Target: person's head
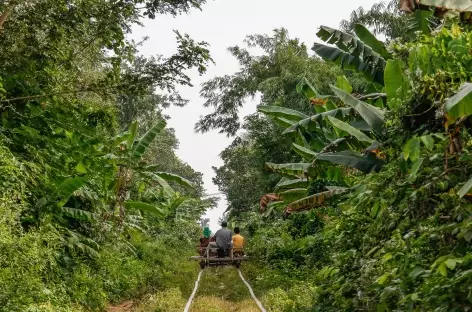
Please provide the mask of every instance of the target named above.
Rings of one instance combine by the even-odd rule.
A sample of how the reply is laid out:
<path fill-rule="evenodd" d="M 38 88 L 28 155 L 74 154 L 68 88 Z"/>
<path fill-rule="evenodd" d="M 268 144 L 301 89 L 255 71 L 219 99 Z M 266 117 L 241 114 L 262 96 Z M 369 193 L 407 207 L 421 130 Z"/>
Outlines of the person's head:
<path fill-rule="evenodd" d="M 203 231 L 203 235 L 205 238 L 209 238 L 211 235 L 211 231 L 208 226 L 206 227 L 205 227 Z"/>
<path fill-rule="evenodd" d="M 234 229 L 234 233 L 237 234 L 241 233 L 240 232 L 240 228 L 239 227 L 235 227 Z"/>
<path fill-rule="evenodd" d="M 227 226 L 227 222 L 225 221 L 224 220 L 221 224 L 222 228 L 226 228 Z"/>

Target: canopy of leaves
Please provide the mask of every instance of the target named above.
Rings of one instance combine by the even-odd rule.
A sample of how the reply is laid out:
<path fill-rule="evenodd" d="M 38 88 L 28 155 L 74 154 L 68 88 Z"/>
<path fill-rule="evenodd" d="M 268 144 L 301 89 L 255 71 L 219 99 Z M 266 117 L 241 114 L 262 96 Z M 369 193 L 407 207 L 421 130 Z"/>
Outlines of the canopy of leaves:
<path fill-rule="evenodd" d="M 166 128 L 162 109 L 172 104 L 181 105 L 186 103 L 175 90 L 178 85 L 192 86 L 185 70 L 194 68 L 202 74 L 211 60 L 206 43 L 193 41 L 188 35 L 176 33 L 177 51 L 169 57 L 157 56 L 146 58 L 139 55 L 135 43 L 126 39 L 132 27 L 138 26 L 141 18 L 165 14 L 178 15 L 200 7 L 205 1 L 172 0 L 156 1 L 66 1 L 46 0 L 42 1 L 5 1 L 0 4 L 0 183 L 0 229 L 2 256 L 0 260 L 1 310 L 10 311 L 94 311 L 105 310 L 106 305 L 153 290 L 166 279 L 164 272 L 180 260 L 176 257 L 193 253 L 193 242 L 198 236 L 198 220 L 205 210 L 215 205 L 214 198 L 204 198 L 202 175 L 177 157 L 178 141 L 172 129 Z M 187 284 L 174 276 L 169 282 L 176 287 Z M 185 262 L 178 269 L 190 276 L 194 270 L 185 268 Z M 148 178 L 150 173 L 156 175 L 160 180 Z M 178 252 L 168 247 L 180 245 Z"/>

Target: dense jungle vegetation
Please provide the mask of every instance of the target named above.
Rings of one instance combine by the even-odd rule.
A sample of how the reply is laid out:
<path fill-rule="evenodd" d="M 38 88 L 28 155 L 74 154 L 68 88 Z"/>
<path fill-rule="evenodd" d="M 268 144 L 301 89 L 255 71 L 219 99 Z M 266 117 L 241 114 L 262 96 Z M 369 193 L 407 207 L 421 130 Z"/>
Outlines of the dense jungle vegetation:
<path fill-rule="evenodd" d="M 469 311 L 472 307 L 470 288 L 472 276 L 471 245 L 471 151 L 472 34 L 470 26 L 470 1 L 392 1 L 376 5 L 369 10 L 359 9 L 340 25 L 340 30 L 322 26 L 317 33 L 318 41 L 311 47 L 316 56 L 308 54 L 306 46 L 280 28 L 271 35 L 249 36 L 246 43 L 248 47 L 257 46 L 266 52 L 261 56 L 252 55 L 250 50 L 237 46 L 229 50 L 240 61 L 240 71 L 231 76 L 217 77 L 204 84 L 202 94 L 215 112 L 204 117 L 197 126 L 198 130 L 218 129 L 230 135 L 243 131 L 222 154 L 224 165 L 214 169 L 216 174 L 214 181 L 229 199 L 228 218 L 242 227 L 249 240 L 248 253 L 257 260 L 243 269 L 267 307 L 276 311 Z M 258 93 L 262 94 L 258 112 L 245 118 L 244 124 L 238 124 L 238 111 L 245 99 Z"/>
<path fill-rule="evenodd" d="M 196 276 L 197 268 L 184 259 L 194 252 L 195 241 L 200 231 L 197 222 L 204 211 L 215 204 L 214 199 L 202 197 L 204 193 L 202 175 L 180 160 L 175 153 L 179 142 L 172 129 L 168 129 L 162 109 L 170 105 L 183 105 L 187 103 L 175 91 L 176 85 L 191 85 L 185 69 L 195 68 L 202 74 L 211 60 L 206 43 L 198 42 L 183 34 L 176 33 L 177 51 L 170 57 L 145 58 L 139 55 L 137 44 L 127 39 L 131 27 L 143 18 L 153 18 L 159 14 L 178 15 L 200 7 L 201 1 L 68 1 L 47 0 L 43 1 L 9 1 L 1 3 L 0 66 L 0 311 L 101 311 L 109 304 L 151 293 L 160 289 L 179 289 L 187 295 L 192 289 L 188 282 L 189 276 Z"/>
<path fill-rule="evenodd" d="M 241 64 L 238 73 L 210 79 L 202 86 L 201 95 L 215 112 L 201 118 L 195 129 L 202 132 L 216 129 L 235 139 L 221 154 L 224 164 L 216 168 L 214 182 L 228 198 L 227 220 L 241 228 L 252 260 L 242 269 L 268 311 L 471 311 L 472 259 L 472 52 L 472 7 L 468 0 L 395 0 L 355 12 L 336 29 L 322 26 L 311 49 L 281 28 L 269 34 L 247 36 L 246 47 L 235 46 L 228 50 Z M 205 195 L 201 175 L 175 155 L 179 143 L 162 109 L 188 103 L 176 90 L 179 85 L 190 86 L 189 68 L 203 74 L 212 62 L 207 43 L 176 32 L 177 50 L 171 57 L 139 55 L 139 44 L 129 39 L 132 26 L 164 14 L 176 16 L 202 7 L 206 0 L 118 1 L 88 0 L 11 0 L 0 3 L 0 311 L 104 311 L 108 306 L 130 299 L 141 300 L 135 311 L 181 311 L 199 270 L 197 265 L 186 260 L 192 254 L 201 231 L 198 221 L 205 211 L 216 205 L 216 199 Z M 236 279 L 235 272 L 204 277 L 210 286 L 202 295 L 213 295 Z M 233 284 L 229 298 L 242 309 L 254 309 L 242 284 Z M 261 95 L 258 111 L 239 122 L 239 108 L 254 95 Z M 198 310 L 210 311 L 209 303 L 197 300 Z M 254 46 L 264 53 L 252 54 Z"/>

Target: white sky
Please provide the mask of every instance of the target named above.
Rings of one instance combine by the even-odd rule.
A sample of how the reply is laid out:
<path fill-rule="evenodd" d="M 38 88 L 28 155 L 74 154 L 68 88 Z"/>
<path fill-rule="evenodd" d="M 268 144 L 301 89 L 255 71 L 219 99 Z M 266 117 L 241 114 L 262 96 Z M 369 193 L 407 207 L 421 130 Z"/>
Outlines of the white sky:
<path fill-rule="evenodd" d="M 223 165 L 219 155 L 222 150 L 231 143 L 232 139 L 214 131 L 203 134 L 194 133 L 194 126 L 199 117 L 213 111 L 203 107 L 204 99 L 199 97 L 200 85 L 213 77 L 232 73 L 238 70 L 238 63 L 227 51 L 228 47 L 241 44 L 247 34 L 270 34 L 274 28 L 287 28 L 291 37 L 298 37 L 310 48 L 315 40 L 318 27 L 324 25 L 337 28 L 341 20 L 349 17 L 352 11 L 361 6 L 369 8 L 380 0 L 334 0 L 330 1 L 314 0 L 293 0 L 289 1 L 273 0 L 211 0 L 199 11 L 193 10 L 190 15 L 179 16 L 175 18 L 168 16 L 159 16 L 154 20 L 144 20 L 144 27 L 134 29 L 132 38 L 138 41 L 146 35 L 150 38 L 139 50 L 145 56 L 157 54 L 168 56 L 175 52 L 176 44 L 174 29 L 189 34 L 195 41 L 205 41 L 209 43 L 211 53 L 216 65 L 211 65 L 204 77 L 192 72 L 191 76 L 194 88 L 179 88 L 183 97 L 191 101 L 185 108 L 173 107 L 165 111 L 171 118 L 167 125 L 175 129 L 176 135 L 180 142 L 180 147 L 177 153 L 181 159 L 203 174 L 204 183 L 208 194 L 218 193 L 217 186 L 212 183 L 213 172 L 212 167 Z M 207 213 L 210 220 L 210 226 L 213 232 L 218 229 L 218 220 L 226 208 L 226 201 L 222 197 L 218 207 Z M 240 117 L 255 112 L 257 103 L 248 100 Z"/>

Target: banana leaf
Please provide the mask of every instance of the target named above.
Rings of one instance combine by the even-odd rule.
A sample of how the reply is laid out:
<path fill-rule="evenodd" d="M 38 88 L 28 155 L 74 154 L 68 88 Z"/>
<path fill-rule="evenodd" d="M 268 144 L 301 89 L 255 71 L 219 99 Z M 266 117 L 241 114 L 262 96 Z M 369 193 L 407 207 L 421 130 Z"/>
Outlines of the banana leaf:
<path fill-rule="evenodd" d="M 286 189 L 299 188 L 306 188 L 308 185 L 308 180 L 306 179 L 292 179 L 282 178 L 277 184 L 275 187 L 276 192 L 280 190 Z"/>
<path fill-rule="evenodd" d="M 141 159 L 141 158 L 145 152 L 152 142 L 161 131 L 165 128 L 166 124 L 165 120 L 160 120 L 157 124 L 152 127 L 148 132 L 144 134 L 142 138 L 140 138 L 138 142 L 135 143 L 133 150 L 133 157 L 136 161 Z"/>
<path fill-rule="evenodd" d="M 151 213 L 158 216 L 162 216 L 165 214 L 163 210 L 162 209 L 150 204 L 141 202 L 133 201 L 128 201 L 126 202 L 125 203 L 125 207 L 128 209 L 137 209 L 142 211 Z"/>
<path fill-rule="evenodd" d="M 266 168 L 267 168 L 277 173 L 279 173 L 285 176 L 303 178 L 305 175 L 308 169 L 312 166 L 311 163 L 288 163 L 282 164 L 266 163 Z"/>
<path fill-rule="evenodd" d="M 328 191 L 324 192 L 315 194 L 312 195 L 293 202 L 287 205 L 285 209 L 285 213 L 291 213 L 296 212 L 303 211 L 326 205 L 328 200 L 336 195 L 344 193 L 350 189 L 335 189 Z"/>
<path fill-rule="evenodd" d="M 335 127 L 346 132 L 350 135 L 355 137 L 360 141 L 369 143 L 373 143 L 375 141 L 357 129 L 346 123 L 334 117 L 330 116 L 328 116 L 328 118 L 333 125 Z"/>
<path fill-rule="evenodd" d="M 292 143 L 292 148 L 294 151 L 305 159 L 309 161 L 312 161 L 317 155 L 317 153 L 309 149 L 294 143 Z"/>
<path fill-rule="evenodd" d="M 356 110 L 359 115 L 370 125 L 375 132 L 380 133 L 383 129 L 385 122 L 384 115 L 383 117 L 384 112 L 376 107 L 359 100 L 351 95 L 331 85 L 331 88 L 335 94 L 339 97 L 341 101 L 348 105 Z"/>
<path fill-rule="evenodd" d="M 365 173 L 377 172 L 381 169 L 383 165 L 383 161 L 377 158 L 371 153 L 367 155 L 362 155 L 350 150 L 333 153 L 324 153 L 320 154 L 315 158 L 318 160 L 322 160 L 327 161 L 332 163 L 357 169 Z"/>
<path fill-rule="evenodd" d="M 298 111 L 291 109 L 283 107 L 277 106 L 262 106 L 262 105 L 257 107 L 258 112 L 264 113 L 266 115 L 274 117 L 283 118 L 290 120 L 298 121 L 308 117 L 308 116 Z"/>

